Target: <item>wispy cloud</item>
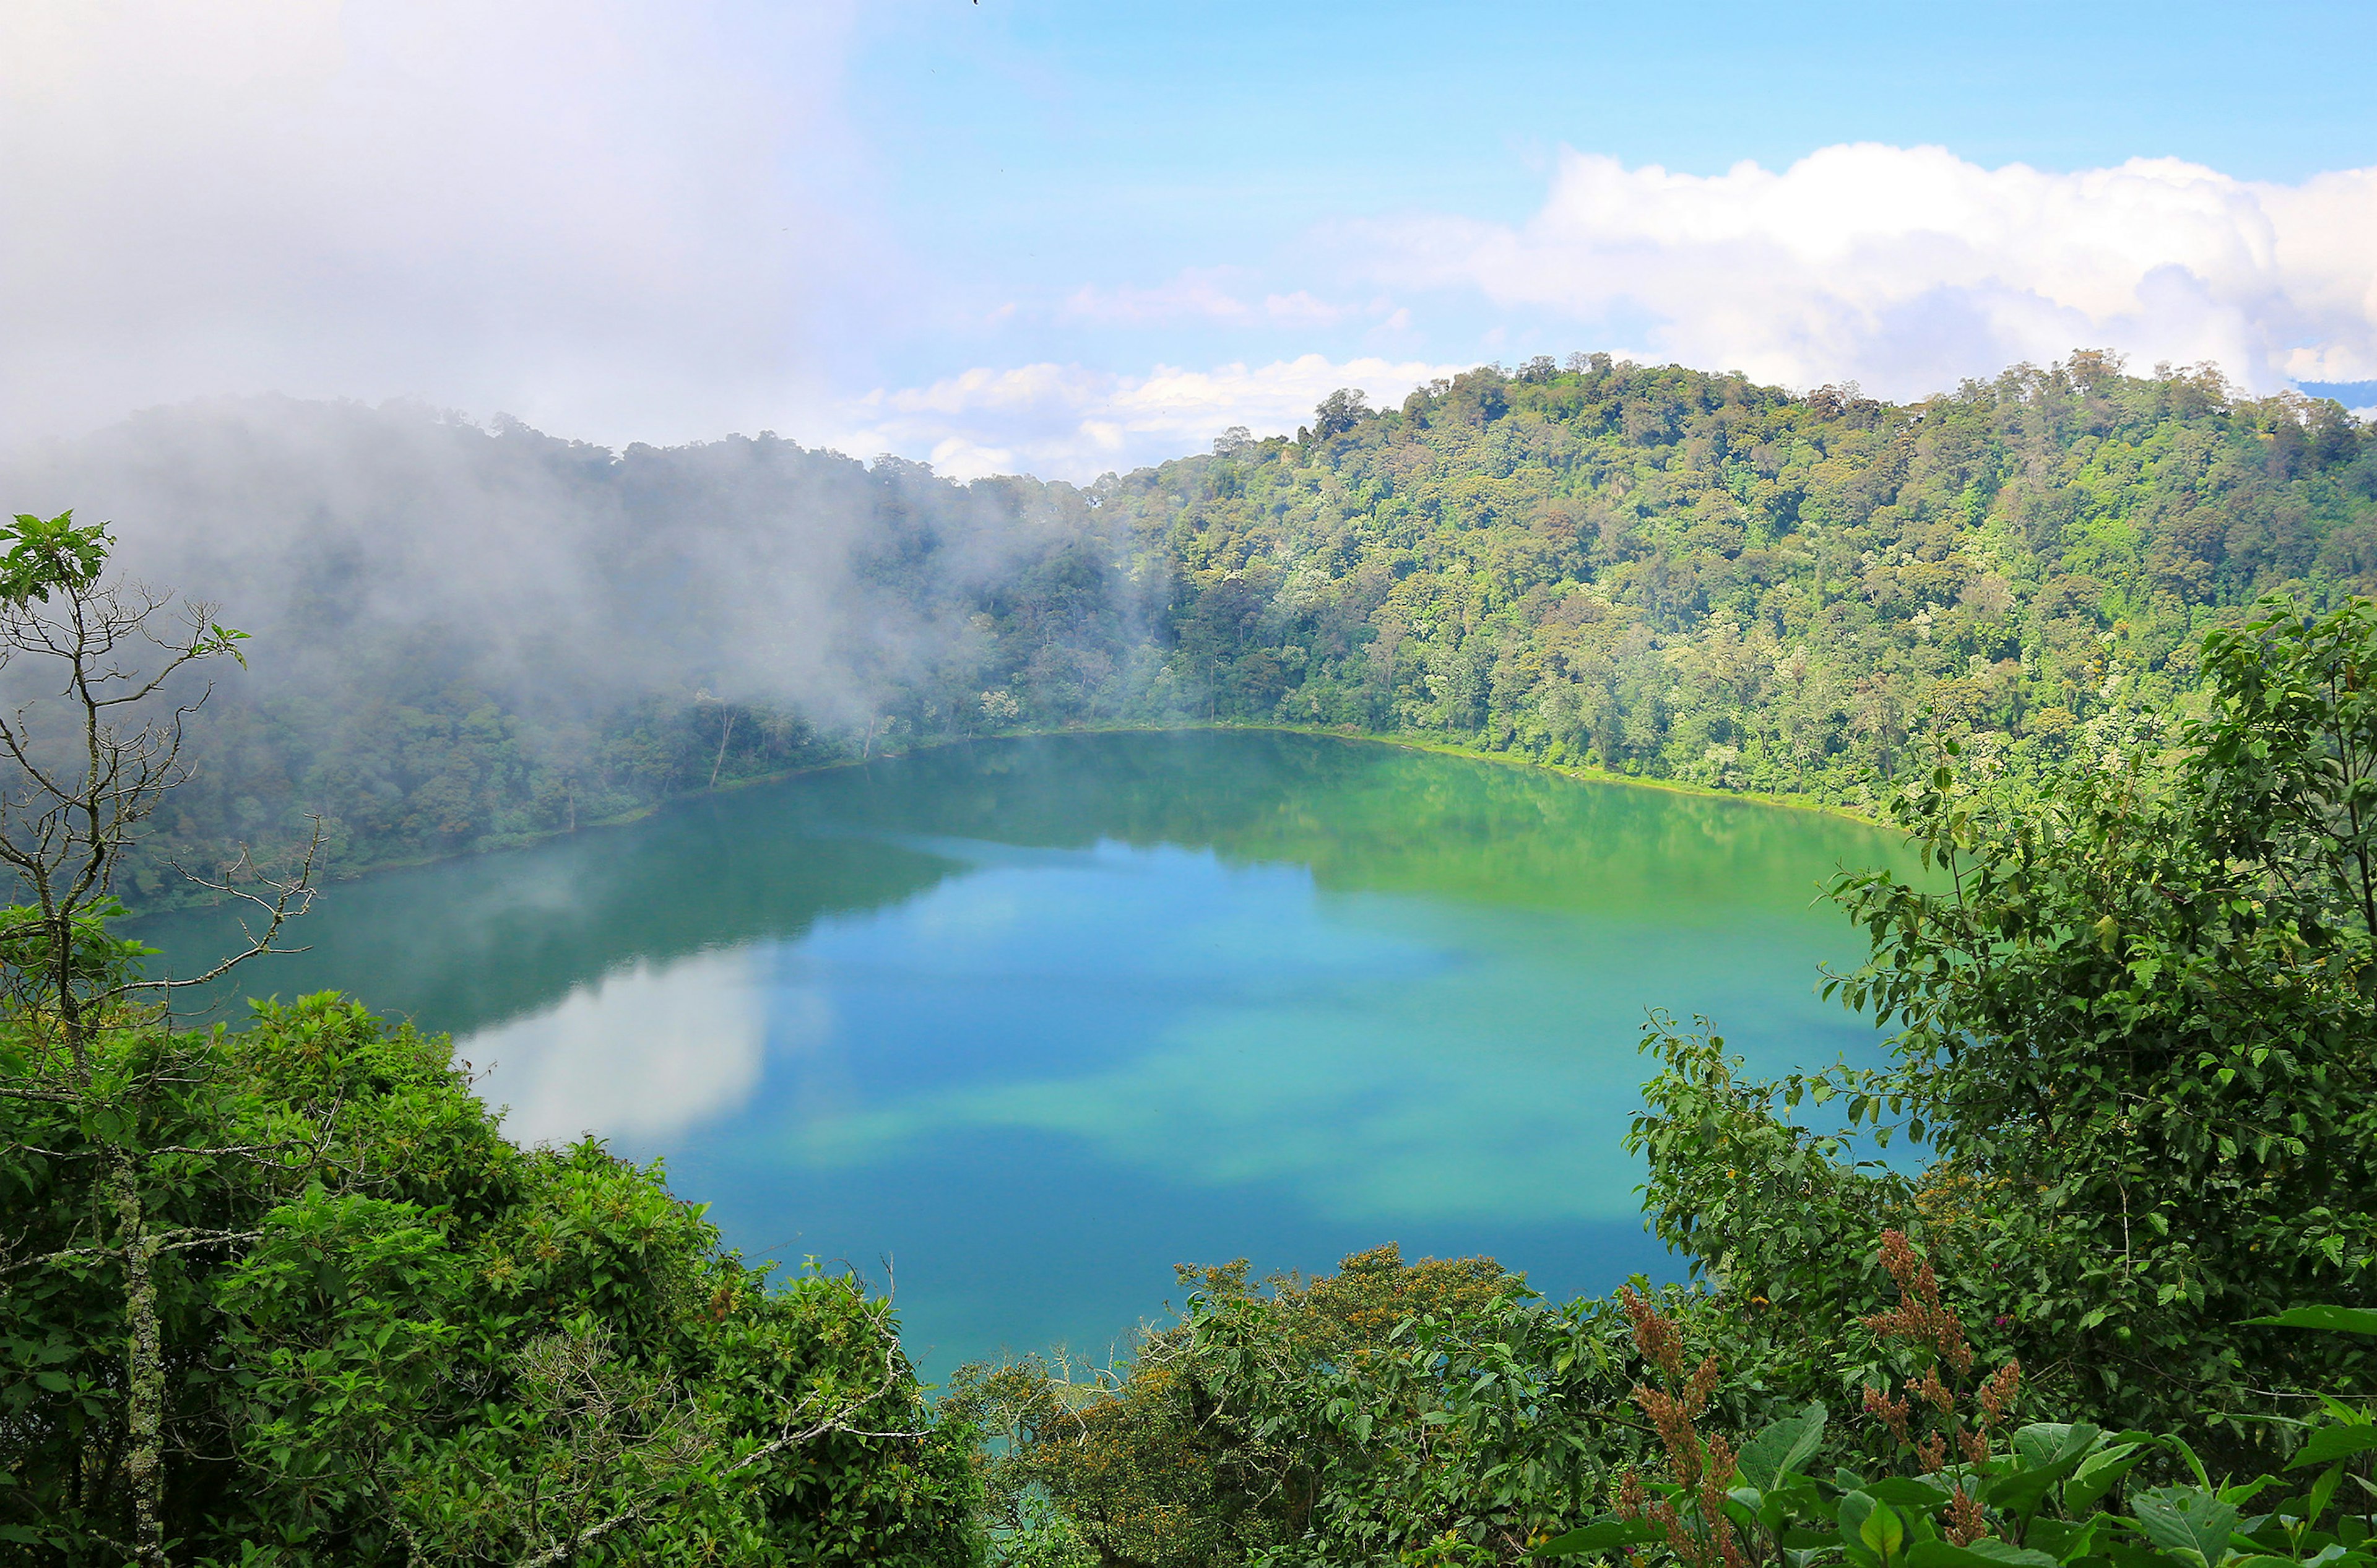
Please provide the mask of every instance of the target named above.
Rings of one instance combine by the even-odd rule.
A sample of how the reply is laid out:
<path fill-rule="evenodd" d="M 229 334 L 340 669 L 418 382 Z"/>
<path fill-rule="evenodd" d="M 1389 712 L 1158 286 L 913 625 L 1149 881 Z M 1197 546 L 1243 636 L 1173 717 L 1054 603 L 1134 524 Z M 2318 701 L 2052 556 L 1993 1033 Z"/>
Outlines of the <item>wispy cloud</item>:
<path fill-rule="evenodd" d="M 1893 395 L 1919 395 L 2019 360 L 2058 355 L 2076 346 L 2113 346 L 2142 361 L 2216 362 L 2249 385 L 2377 376 L 2377 168 L 2325 174 L 2294 186 L 2241 181 L 2200 165 L 2164 158 L 2060 174 L 2015 164 L 1988 170 L 1938 148 L 1858 144 L 1826 148 L 1777 173 L 1747 162 L 1705 178 L 1566 150 L 1542 210 L 1520 226 L 1441 215 L 1352 229 L 1378 278 L 1393 287 L 1475 289 L 1503 306 L 1546 308 L 1586 324 L 1622 319 L 1659 355 L 1796 385 L 1853 377 Z"/>
<path fill-rule="evenodd" d="M 1327 327 L 1366 317 L 1387 317 L 1396 307 L 1383 299 L 1359 304 L 1332 302 L 1305 290 L 1257 294 L 1247 269 L 1187 269 L 1163 283 L 1151 286 L 1123 285 L 1107 288 L 1087 283 L 1068 295 L 1057 314 L 1069 319 L 1107 325 L 1146 326 L 1199 320 L 1228 326 Z"/>
<path fill-rule="evenodd" d="M 1316 353 L 1254 366 L 1240 363 L 1200 370 L 1159 365 L 1144 375 L 1122 375 L 1077 365 L 1036 364 L 1006 369 L 978 368 L 918 388 L 877 390 L 857 401 L 850 412 L 850 428 L 836 443 L 856 451 L 886 450 L 926 454 L 941 471 L 962 478 L 1016 471 L 1083 480 L 1200 449 L 1230 426 L 1242 425 L 1260 435 L 1286 432 L 1309 420 L 1314 404 L 1337 388 L 1356 387 L 1380 401 L 1398 400 L 1413 387 L 1458 367 L 1371 357 L 1336 362 Z"/>
<path fill-rule="evenodd" d="M 1145 325 L 1199 318 L 1225 323 L 1248 322 L 1259 315 L 1228 286 L 1236 269 L 1188 269 L 1164 283 L 1149 286 L 1081 287 L 1066 298 L 1058 314 L 1073 319 L 1105 324 Z"/>

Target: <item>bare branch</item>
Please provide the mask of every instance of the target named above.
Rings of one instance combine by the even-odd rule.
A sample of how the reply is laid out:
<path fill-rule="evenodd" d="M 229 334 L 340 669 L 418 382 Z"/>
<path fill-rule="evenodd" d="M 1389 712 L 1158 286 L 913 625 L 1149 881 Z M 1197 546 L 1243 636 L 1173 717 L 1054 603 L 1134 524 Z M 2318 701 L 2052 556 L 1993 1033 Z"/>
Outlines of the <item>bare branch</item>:
<path fill-rule="evenodd" d="M 274 893 L 270 899 L 237 884 L 241 869 L 254 870 L 250 854 L 245 847 L 220 880 L 209 880 L 175 866 L 174 869 L 197 885 L 253 904 L 266 912 L 267 919 L 260 934 L 243 918 L 239 924 L 247 946 L 196 976 L 129 982 L 116 988 L 116 996 L 150 990 L 165 993 L 209 983 L 251 959 L 268 954 L 301 952 L 306 949 L 276 947 L 273 940 L 286 923 L 307 913 L 315 892 L 311 874 L 324 837 L 321 819 L 313 817 L 313 834 L 297 873 L 282 880 L 256 873 L 256 880 Z"/>
<path fill-rule="evenodd" d="M 251 1243 L 260 1239 L 265 1233 L 257 1231 L 179 1231 L 163 1233 L 179 1239 L 154 1244 L 150 1250 L 156 1252 L 194 1249 L 209 1246 Z"/>
<path fill-rule="evenodd" d="M 121 1552 L 154 1568 L 172 1568 L 171 1559 L 161 1548 L 138 1546 L 116 1540 L 109 1537 L 94 1534 L 93 1538 L 112 1550 Z"/>

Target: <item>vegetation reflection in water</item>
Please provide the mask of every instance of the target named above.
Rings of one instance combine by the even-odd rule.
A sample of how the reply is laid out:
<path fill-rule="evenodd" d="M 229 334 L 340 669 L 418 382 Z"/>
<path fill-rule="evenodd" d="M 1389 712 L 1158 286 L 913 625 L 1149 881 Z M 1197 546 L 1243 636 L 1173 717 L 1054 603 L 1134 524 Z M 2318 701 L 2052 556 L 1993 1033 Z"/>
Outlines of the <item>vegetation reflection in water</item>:
<path fill-rule="evenodd" d="M 1170 1264 L 1252 1254 L 1259 1267 L 1327 1268 L 1344 1251 L 1394 1239 L 1412 1253 L 1494 1251 L 1548 1290 L 1595 1288 L 1663 1262 L 1642 1234 L 1622 1136 L 1643 1070 L 1634 1045 L 1646 1007 L 1710 1014 L 1763 1068 L 1872 1049 L 1871 1032 L 1815 993 L 1819 961 L 1856 958 L 1855 934 L 1817 895 L 1834 868 L 1899 858 L 1889 835 L 1838 819 L 1332 739 L 1266 733 L 1188 732 L 987 742 L 700 799 L 629 827 L 334 886 L 307 922 L 310 951 L 257 965 L 244 983 L 285 996 L 371 975 L 371 1004 L 454 1034 L 518 1136 L 564 1139 L 590 1130 L 667 1169 L 749 1252 L 845 1259 L 876 1275 L 893 1258 L 911 1343 L 926 1366 L 1062 1340 L 1093 1351 L 1170 1295 Z M 224 939 L 219 915 L 152 922 L 147 936 L 185 970 Z"/>

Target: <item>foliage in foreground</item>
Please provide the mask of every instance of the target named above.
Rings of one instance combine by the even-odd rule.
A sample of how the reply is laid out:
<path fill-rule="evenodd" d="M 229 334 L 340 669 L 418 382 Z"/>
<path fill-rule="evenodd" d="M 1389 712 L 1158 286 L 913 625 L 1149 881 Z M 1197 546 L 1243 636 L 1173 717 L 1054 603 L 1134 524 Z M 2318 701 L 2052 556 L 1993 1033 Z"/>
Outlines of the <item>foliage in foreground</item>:
<path fill-rule="evenodd" d="M 165 1550 L 173 1563 L 966 1562 L 972 1539 L 962 1445 L 932 1419 L 898 1344 L 890 1305 L 842 1278 L 806 1274 L 781 1288 L 718 1246 L 716 1229 L 645 1170 L 589 1143 L 529 1151 L 508 1143 L 451 1061 L 448 1047 L 325 994 L 259 1010 L 252 1028 L 197 1036 L 121 1026 L 100 1035 L 103 1070 L 89 1096 L 0 1095 L 0 1203 L 11 1218 L 0 1311 L 0 1541 L 58 1564 L 125 1562 L 130 1501 L 126 1379 L 145 1363 L 127 1342 L 118 1215 L 104 1200 L 106 1172 L 127 1159 L 137 1171 L 161 1301 Z M 15 1088 L 54 1079 L 54 1044 L 30 1019 L 9 1033 Z"/>
<path fill-rule="evenodd" d="M 1821 1465 L 1830 1414 L 1821 1402 L 1775 1421 L 1738 1445 L 1702 1421 L 1722 1371 L 1714 1353 L 1691 1368 L 1678 1324 L 1630 1291 L 1625 1300 L 1649 1378 L 1632 1395 L 1659 1434 L 1661 1455 L 1648 1478 L 1628 1466 L 1614 1481 L 1614 1513 L 1540 1544 L 1534 1555 L 1559 1559 L 1629 1550 L 1629 1561 L 1676 1568 L 1797 1568 L 1818 1563 L 1872 1568 L 2368 1568 L 2375 1562 L 2366 1455 L 2377 1448 L 2377 1406 L 2325 1398 L 2308 1422 L 2285 1473 L 2217 1483 L 2185 1440 L 2136 1430 L 2112 1432 L 2087 1422 L 2014 1422 L 2022 1370 L 2011 1359 L 1985 1376 L 1954 1309 L 1943 1301 L 1931 1264 L 1895 1231 L 1884 1233 L 1879 1260 L 1898 1290 L 1897 1305 L 1860 1324 L 1881 1350 L 1887 1376 L 1862 1390 L 1862 1409 L 1887 1456 L 1859 1469 Z M 2377 1334 L 2377 1312 L 2316 1308 L 2285 1313 L 2264 1326 Z"/>
<path fill-rule="evenodd" d="M 2243 629 L 2206 640 L 2209 711 L 2164 742 L 2150 736 L 2058 774 L 2043 796 L 1978 779 L 1950 758 L 1900 798 L 1897 813 L 1934 867 L 1930 887 L 1876 873 L 1844 878 L 1839 894 L 1872 940 L 1871 961 L 1836 984 L 1846 999 L 1899 1027 L 1891 1068 L 1744 1084 L 1715 1043 L 1662 1035 L 1668 1065 L 1635 1136 L 1653 1159 L 1649 1205 L 1658 1232 L 1736 1295 L 1795 1303 L 1788 1329 L 1853 1378 L 1855 1358 L 1828 1326 L 1873 1311 L 1879 1285 L 1845 1242 L 1896 1224 L 1924 1238 L 1962 1299 L 2063 1406 L 2240 1450 L 2268 1443 L 2267 1430 L 2238 1418 L 2268 1407 L 2268 1391 L 2305 1391 L 2377 1371 L 2369 1351 L 2242 1324 L 2305 1301 L 2361 1299 L 2377 1258 L 2377 1025 L 2368 892 L 2377 823 L 2377 608 L 2360 601 L 2322 617 L 2274 603 Z M 1846 1158 L 1848 1139 L 1819 1136 L 1787 1119 L 1796 1105 L 1845 1103 L 1852 1125 L 1927 1141 L 1934 1157 L 1920 1183 Z"/>

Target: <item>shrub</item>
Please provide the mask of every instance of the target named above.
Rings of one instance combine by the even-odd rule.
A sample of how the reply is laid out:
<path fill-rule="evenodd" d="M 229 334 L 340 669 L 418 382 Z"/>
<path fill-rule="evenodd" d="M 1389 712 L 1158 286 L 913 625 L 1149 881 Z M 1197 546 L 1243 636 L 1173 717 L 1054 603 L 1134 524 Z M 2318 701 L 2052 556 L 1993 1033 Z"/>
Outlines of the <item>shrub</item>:
<path fill-rule="evenodd" d="M 673 1562 L 962 1563 L 975 1556 L 963 1432 L 936 1421 L 899 1347 L 890 1304 L 847 1279 L 808 1273 L 780 1286 L 725 1251 L 699 1209 L 591 1140 L 560 1150 L 510 1144 L 451 1062 L 448 1046 L 327 994 L 259 1008 L 251 1029 L 191 1036 L 131 1026 L 106 1033 L 102 1047 L 147 1089 L 95 1104 L 0 1095 L 0 1189 L 10 1218 L 16 1275 L 1 1299 L 1 1538 L 62 1563 L 125 1561 L 127 1334 L 114 1225 L 101 1191 L 120 1162 L 138 1183 L 162 1311 L 164 1538 L 175 1561 L 257 1563 Z"/>

